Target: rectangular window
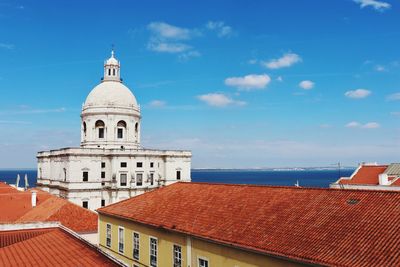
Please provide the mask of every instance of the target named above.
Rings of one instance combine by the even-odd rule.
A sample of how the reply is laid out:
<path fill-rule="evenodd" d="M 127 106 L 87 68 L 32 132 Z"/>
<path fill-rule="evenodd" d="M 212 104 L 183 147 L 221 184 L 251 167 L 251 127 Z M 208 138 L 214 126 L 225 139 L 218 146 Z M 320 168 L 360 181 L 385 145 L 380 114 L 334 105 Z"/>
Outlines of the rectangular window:
<path fill-rule="evenodd" d="M 126 186 L 127 184 L 127 174 L 123 173 L 125 174 L 120 174 L 120 185 L 122 186 Z"/>
<path fill-rule="evenodd" d="M 119 227 L 118 230 L 118 251 L 121 253 L 125 252 L 124 251 L 124 228 Z"/>
<path fill-rule="evenodd" d="M 139 237 L 140 239 L 139 234 L 139 233 L 134 232 L 133 235 L 133 258 L 137 260 L 139 260 L 139 244 L 140 242 Z"/>
<path fill-rule="evenodd" d="M 101 172 L 101 178 L 105 178 L 105 172 Z"/>
<path fill-rule="evenodd" d="M 101 168 L 105 168 L 106 164 L 107 163 L 103 162 L 101 164 Z"/>
<path fill-rule="evenodd" d="M 150 266 L 155 267 L 157 266 L 157 239 L 153 238 L 150 238 Z"/>
<path fill-rule="evenodd" d="M 150 185 L 153 185 L 154 183 L 154 173 L 150 173 Z"/>
<path fill-rule="evenodd" d="M 136 176 L 136 181 L 137 179 L 136 183 L 137 181 L 137 186 L 142 186 L 143 184 L 143 174 L 141 173 L 137 173 Z"/>
<path fill-rule="evenodd" d="M 82 203 L 82 207 L 87 209 L 88 207 L 88 201 L 83 201 Z"/>
<path fill-rule="evenodd" d="M 143 163 L 141 162 L 137 162 L 136 165 L 137 168 L 141 168 L 143 165 Z"/>
<path fill-rule="evenodd" d="M 121 168 L 126 168 L 127 166 L 127 162 L 121 162 L 120 164 Z"/>
<path fill-rule="evenodd" d="M 101 207 L 104 207 L 105 205 L 105 199 L 102 199 L 101 202 Z"/>
<path fill-rule="evenodd" d="M 175 245 L 173 247 L 173 251 L 174 265 L 172 266 L 177 267 L 181 267 L 182 265 L 182 255 L 181 246 Z"/>
<path fill-rule="evenodd" d="M 100 139 L 104 138 L 104 128 L 99 128 L 99 138 L 102 138 Z"/>
<path fill-rule="evenodd" d="M 110 224 L 106 224 L 106 245 L 107 247 L 111 247 L 111 226 Z"/>
<path fill-rule="evenodd" d="M 179 180 L 181 179 L 181 171 L 176 171 L 176 179 Z"/>
<path fill-rule="evenodd" d="M 154 166 L 154 162 L 150 162 L 150 168 L 153 168 Z"/>
<path fill-rule="evenodd" d="M 118 139 L 122 139 L 123 137 L 123 129 L 122 128 L 118 128 L 117 131 L 117 135 Z"/>
<path fill-rule="evenodd" d="M 199 267 L 208 267 L 209 266 L 208 262 L 209 261 L 201 258 L 197 259 L 200 261 L 198 261 L 199 263 Z"/>
<path fill-rule="evenodd" d="M 82 175 L 84 183 L 86 181 L 88 181 L 88 172 L 86 171 L 84 171 Z"/>

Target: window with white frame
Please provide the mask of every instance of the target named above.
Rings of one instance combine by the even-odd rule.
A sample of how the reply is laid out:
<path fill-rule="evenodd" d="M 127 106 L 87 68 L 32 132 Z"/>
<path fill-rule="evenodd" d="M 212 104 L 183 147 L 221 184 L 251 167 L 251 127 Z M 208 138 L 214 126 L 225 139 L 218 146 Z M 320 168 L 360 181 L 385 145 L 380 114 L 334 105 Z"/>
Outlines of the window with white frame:
<path fill-rule="evenodd" d="M 121 173 L 120 176 L 120 186 L 127 186 L 127 174 L 125 173 Z"/>
<path fill-rule="evenodd" d="M 124 228 L 120 227 L 118 229 L 118 251 L 121 253 L 125 252 L 124 251 Z"/>
<path fill-rule="evenodd" d="M 154 173 L 150 173 L 150 185 L 153 185 L 154 183 Z"/>
<path fill-rule="evenodd" d="M 176 267 L 181 267 L 182 265 L 182 253 L 181 246 L 175 245 L 173 247 L 173 255 L 174 261 L 173 266 Z"/>
<path fill-rule="evenodd" d="M 157 267 L 157 239 L 155 238 L 150 237 L 150 266 L 155 267 Z"/>
<path fill-rule="evenodd" d="M 137 186 L 142 186 L 143 184 L 143 174 L 141 173 L 137 173 L 136 176 L 136 180 Z"/>
<path fill-rule="evenodd" d="M 133 235 L 133 258 L 137 260 L 139 260 L 139 248 L 140 238 L 139 233 L 134 232 Z"/>
<path fill-rule="evenodd" d="M 209 267 L 209 265 L 208 260 L 201 258 L 199 258 L 198 261 L 198 266 L 201 267 Z"/>
<path fill-rule="evenodd" d="M 106 245 L 107 247 L 111 247 L 111 226 L 112 225 L 108 224 L 106 226 Z"/>

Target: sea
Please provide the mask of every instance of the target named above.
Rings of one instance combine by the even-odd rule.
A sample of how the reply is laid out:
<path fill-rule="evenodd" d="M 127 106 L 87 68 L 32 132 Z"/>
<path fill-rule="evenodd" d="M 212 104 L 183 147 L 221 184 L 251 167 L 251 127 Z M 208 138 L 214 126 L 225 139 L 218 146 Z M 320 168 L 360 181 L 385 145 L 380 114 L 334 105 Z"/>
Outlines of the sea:
<path fill-rule="evenodd" d="M 270 185 L 277 186 L 292 186 L 296 184 L 305 187 L 316 187 L 325 188 L 329 187 L 329 184 L 339 179 L 339 177 L 350 176 L 355 169 L 353 168 L 336 169 L 324 168 L 285 168 L 283 169 L 193 169 L 191 172 L 192 182 L 199 182 L 217 183 L 240 184 Z M 10 184 L 15 184 L 17 175 L 20 174 L 20 186 L 24 186 L 24 178 L 26 174 L 28 178 L 29 187 L 34 187 L 36 183 L 37 171 L 32 169 L 21 169 L 15 170 L 9 169 L 0 170 L 0 180 Z"/>

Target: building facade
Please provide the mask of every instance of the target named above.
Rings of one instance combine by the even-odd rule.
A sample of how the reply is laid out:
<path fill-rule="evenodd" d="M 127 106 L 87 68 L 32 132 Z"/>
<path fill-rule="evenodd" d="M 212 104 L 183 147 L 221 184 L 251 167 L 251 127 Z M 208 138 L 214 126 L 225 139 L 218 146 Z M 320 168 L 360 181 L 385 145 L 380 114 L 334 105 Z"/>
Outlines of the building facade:
<path fill-rule="evenodd" d="M 104 76 L 100 84 L 95 87 L 89 94 L 82 108 L 81 117 L 81 147 L 69 148 L 39 152 L 37 156 L 38 162 L 38 173 L 37 184 L 39 188 L 66 199 L 91 210 L 110 204 L 177 181 L 191 181 L 190 171 L 191 165 L 191 152 L 179 150 L 152 150 L 142 148 L 140 143 L 141 135 L 141 115 L 140 108 L 134 95 L 122 82 L 120 75 L 120 63 L 112 52 L 111 56 L 104 64 Z"/>

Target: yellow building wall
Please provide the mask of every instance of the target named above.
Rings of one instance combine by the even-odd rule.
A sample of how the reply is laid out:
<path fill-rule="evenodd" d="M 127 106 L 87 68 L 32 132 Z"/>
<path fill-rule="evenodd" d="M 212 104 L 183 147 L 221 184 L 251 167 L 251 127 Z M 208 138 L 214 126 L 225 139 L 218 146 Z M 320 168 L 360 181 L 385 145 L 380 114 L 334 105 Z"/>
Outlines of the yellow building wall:
<path fill-rule="evenodd" d="M 281 259 L 230 247 L 194 238 L 190 238 L 191 242 L 191 263 L 187 265 L 187 236 L 185 235 L 136 223 L 130 221 L 99 214 L 99 244 L 102 249 L 110 253 L 117 258 L 123 261 L 129 266 L 137 265 L 138 266 L 150 266 L 150 237 L 155 237 L 158 241 L 157 262 L 159 267 L 164 267 L 173 266 L 173 244 L 181 246 L 182 252 L 182 267 L 198 267 L 198 258 L 208 259 L 209 267 L 253 267 L 257 266 L 270 267 L 276 267 L 287 266 L 291 267 L 298 266 L 305 266 L 305 265 Z M 133 260 L 133 232 L 138 232 L 140 237 L 139 261 Z M 124 253 L 118 253 L 118 227 L 124 227 Z M 112 229 L 111 248 L 106 247 L 106 223 L 112 224 Z"/>

